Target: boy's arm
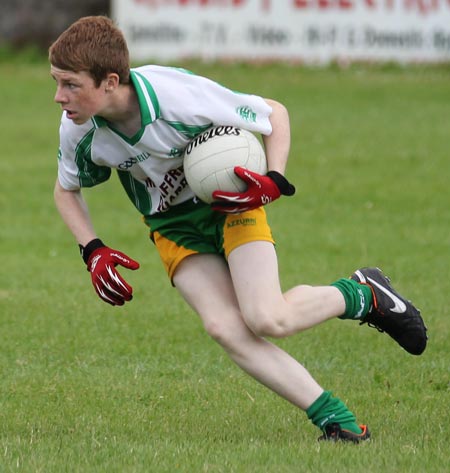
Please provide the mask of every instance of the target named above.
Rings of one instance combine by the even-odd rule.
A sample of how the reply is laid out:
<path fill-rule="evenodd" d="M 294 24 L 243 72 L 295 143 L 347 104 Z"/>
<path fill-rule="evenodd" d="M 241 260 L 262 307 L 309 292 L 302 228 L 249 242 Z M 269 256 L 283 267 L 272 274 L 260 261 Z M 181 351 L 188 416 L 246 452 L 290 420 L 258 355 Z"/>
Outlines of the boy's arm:
<path fill-rule="evenodd" d="M 57 179 L 54 192 L 56 206 L 64 222 L 80 245 L 81 255 L 86 264 L 92 280 L 95 290 L 100 298 L 111 305 L 121 305 L 132 299 L 132 288 L 121 276 L 116 269 L 117 264 L 133 270 L 140 268 L 138 263 L 121 252 L 107 247 L 96 235 L 89 214 L 88 209 L 80 190 L 70 191 L 64 189 Z"/>
<path fill-rule="evenodd" d="M 285 106 L 271 99 L 265 99 L 267 103 L 271 106 L 272 112 L 269 118 L 272 126 L 272 133 L 269 135 L 262 135 L 269 171 L 276 171 L 281 174 L 284 175 L 289 155 L 291 139 L 290 134 L 290 122 L 288 112 Z"/>
<path fill-rule="evenodd" d="M 65 190 L 61 185 L 57 178 L 54 191 L 55 204 L 64 222 L 74 236 L 77 242 L 84 247 L 92 240 L 97 238 L 89 215 L 88 209 L 80 190 L 72 191 Z"/>

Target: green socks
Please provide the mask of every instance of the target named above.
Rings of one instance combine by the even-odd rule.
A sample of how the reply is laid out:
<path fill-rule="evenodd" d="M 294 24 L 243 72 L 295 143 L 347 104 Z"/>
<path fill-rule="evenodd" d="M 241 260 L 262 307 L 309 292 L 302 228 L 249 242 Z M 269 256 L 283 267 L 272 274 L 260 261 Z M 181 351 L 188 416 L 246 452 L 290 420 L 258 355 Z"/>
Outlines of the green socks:
<path fill-rule="evenodd" d="M 347 430 L 357 434 L 361 434 L 362 430 L 356 422 L 355 416 L 339 398 L 333 397 L 331 391 L 324 391 L 309 407 L 306 411 L 306 413 L 311 422 L 323 431 L 328 424 L 337 423 L 343 430 Z M 373 298 L 371 290 L 369 286 L 361 284 L 351 279 L 346 279 L 342 278 L 330 285 L 337 288 L 342 294 L 344 298 L 346 306 L 345 313 L 339 317 L 342 319 L 348 319 L 363 320 L 371 308 L 373 302 Z"/>
<path fill-rule="evenodd" d="M 330 285 L 337 288 L 343 295 L 346 305 L 346 312 L 338 318 L 344 319 L 351 319 L 362 320 L 366 316 L 370 309 L 373 301 L 373 298 L 371 290 L 369 286 L 359 283 L 351 279 L 346 279 L 342 278 Z"/>
<path fill-rule="evenodd" d="M 333 397 L 330 391 L 324 391 L 319 397 L 306 411 L 307 415 L 311 422 L 322 430 L 324 430 L 327 424 L 338 423 L 342 429 L 350 431 L 356 434 L 360 434 L 362 431 L 356 423 L 356 419 L 354 415 L 339 398 Z"/>

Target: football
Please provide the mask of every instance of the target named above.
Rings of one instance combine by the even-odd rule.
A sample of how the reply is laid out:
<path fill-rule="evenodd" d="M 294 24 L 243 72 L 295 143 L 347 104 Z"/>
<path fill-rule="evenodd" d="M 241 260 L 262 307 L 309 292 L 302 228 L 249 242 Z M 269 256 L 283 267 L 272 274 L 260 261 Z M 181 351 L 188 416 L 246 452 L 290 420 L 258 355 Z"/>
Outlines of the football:
<path fill-rule="evenodd" d="M 184 171 L 187 182 L 194 193 L 198 198 L 207 203 L 213 202 L 212 192 L 216 190 L 232 192 L 242 192 L 246 190 L 247 184 L 234 174 L 234 166 L 240 166 L 263 175 L 267 173 L 267 163 L 264 149 L 254 134 L 246 130 L 231 126 L 217 126 L 209 129 L 195 137 L 187 146 L 184 153 Z"/>

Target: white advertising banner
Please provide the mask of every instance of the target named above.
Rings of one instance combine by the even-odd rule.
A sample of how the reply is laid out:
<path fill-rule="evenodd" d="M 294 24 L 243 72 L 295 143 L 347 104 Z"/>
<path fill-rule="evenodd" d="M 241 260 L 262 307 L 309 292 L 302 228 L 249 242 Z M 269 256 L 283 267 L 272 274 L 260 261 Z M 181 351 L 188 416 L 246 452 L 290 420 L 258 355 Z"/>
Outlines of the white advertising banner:
<path fill-rule="evenodd" d="M 171 61 L 186 58 L 261 60 L 288 60 L 309 63 L 325 63 L 331 61 L 368 61 L 431 62 L 450 61 L 450 0 L 112 0 L 112 15 L 126 35 L 132 59 L 138 61 L 152 60 Z"/>

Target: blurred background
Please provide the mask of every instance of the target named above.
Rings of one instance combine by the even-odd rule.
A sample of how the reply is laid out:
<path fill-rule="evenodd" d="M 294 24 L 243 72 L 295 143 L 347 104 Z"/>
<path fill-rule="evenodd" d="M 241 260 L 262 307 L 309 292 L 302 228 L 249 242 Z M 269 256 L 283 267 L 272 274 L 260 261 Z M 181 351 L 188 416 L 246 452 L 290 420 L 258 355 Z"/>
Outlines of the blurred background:
<path fill-rule="evenodd" d="M 193 58 L 209 59 L 276 60 L 313 64 L 336 62 L 344 66 L 350 61 L 387 61 L 403 63 L 438 63 L 450 61 L 450 3 L 446 0 L 203 0 L 79 0 L 75 2 L 60 0 L 2 0 L 0 20 L 0 46 L 17 48 L 36 47 L 45 50 L 66 27 L 81 16 L 103 14 L 111 16 L 124 31 L 129 44 L 132 60 L 137 61 L 155 59 L 161 62 Z"/>
<path fill-rule="evenodd" d="M 14 0 L 2 0 L 0 10 L 0 46 L 11 46 L 15 48 L 34 47 L 46 49 L 67 26 L 80 17 L 87 15 L 108 14 L 110 10 L 110 0 L 79 0 L 75 2 L 67 2 L 63 0 L 22 0 L 18 2 Z"/>

